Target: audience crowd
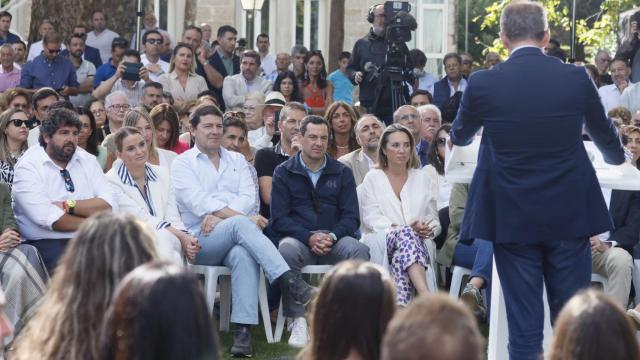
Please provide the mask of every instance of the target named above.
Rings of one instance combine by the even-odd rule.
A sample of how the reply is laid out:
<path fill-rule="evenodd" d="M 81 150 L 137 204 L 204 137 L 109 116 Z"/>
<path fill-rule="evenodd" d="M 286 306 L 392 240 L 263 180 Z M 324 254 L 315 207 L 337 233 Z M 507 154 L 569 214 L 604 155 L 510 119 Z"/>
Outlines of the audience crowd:
<path fill-rule="evenodd" d="M 267 282 L 270 311 L 282 310 L 289 323 L 289 345 L 302 349 L 299 359 L 482 359 L 485 344 L 475 321 L 488 322 L 493 249 L 491 239 L 476 239 L 470 244 L 457 241 L 470 186 L 450 183 L 444 175 L 449 130 L 472 72 L 500 67 L 501 56 L 490 52 L 477 69 L 470 54 L 448 53 L 443 60 L 444 77 L 425 72 L 426 56 L 419 48 L 410 51 L 415 78 L 406 106 L 374 113 L 374 80 L 364 74 L 365 59 L 377 57 L 384 12 L 381 4 L 369 10 L 370 33 L 337 58 L 340 67 L 330 73 L 323 53 L 296 44 L 289 53 L 269 53 L 269 34 L 257 35 L 256 50 L 242 48 L 236 28 L 226 25 L 213 32 L 209 24 L 186 27 L 180 40 L 158 27 L 154 14 L 145 15 L 139 50 L 132 49 L 134 42 L 108 29 L 108 15 L 95 10 L 89 26 L 77 24 L 67 39 L 46 19 L 39 27 L 40 40 L 28 46 L 9 30 L 12 14 L 0 11 L 0 293 L 0 332 L 9 359 L 216 359 L 222 356 L 215 323 L 197 276 L 189 272 L 190 265 L 225 266 L 231 271 L 231 322 L 235 325 L 231 355 L 245 358 L 254 355 L 250 327 L 257 324 L 261 273 Z M 607 278 L 606 295 L 588 289 L 569 302 L 558 318 L 550 359 L 640 359 L 640 350 L 632 332 L 640 325 L 640 307 L 633 309 L 633 260 L 640 257 L 640 192 L 602 189 L 615 229 L 591 238 L 593 272 Z M 640 62 L 637 22 L 631 22 L 635 40 L 623 43 L 615 57 L 600 49 L 593 64 L 575 64 L 586 68 L 633 164 L 640 169 Z M 470 277 L 462 286 L 459 302 L 436 293 L 431 283 L 448 287 L 454 266 L 470 269 Z M 332 265 L 317 289 L 302 276 L 305 266 Z M 547 55 L 562 57 L 561 49 L 551 41 Z"/>

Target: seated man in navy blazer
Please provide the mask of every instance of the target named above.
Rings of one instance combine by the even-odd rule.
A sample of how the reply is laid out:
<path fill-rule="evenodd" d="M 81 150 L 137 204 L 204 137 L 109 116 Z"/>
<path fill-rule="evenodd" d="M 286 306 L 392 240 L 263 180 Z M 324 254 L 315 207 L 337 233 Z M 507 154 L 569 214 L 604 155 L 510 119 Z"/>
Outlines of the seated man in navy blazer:
<path fill-rule="evenodd" d="M 610 296 L 624 308 L 628 307 L 633 267 L 633 249 L 640 239 L 640 192 L 606 189 L 602 189 L 603 194 L 613 221 L 614 229 L 591 237 L 592 259 L 593 272 L 608 278 L 608 284 L 606 293 Z"/>
<path fill-rule="evenodd" d="M 434 84 L 433 104 L 437 106 L 441 109 L 448 99 L 454 95 L 457 91 L 464 92 L 467 86 L 467 80 L 462 75 L 461 67 L 462 63 L 461 57 L 456 53 L 447 53 L 443 60 L 446 76 Z"/>
<path fill-rule="evenodd" d="M 462 146 L 470 144 L 480 128 L 484 128 L 475 172 L 472 180 L 460 234 L 460 241 L 478 238 L 494 241 L 494 258 L 504 293 L 509 329 L 509 352 L 512 360 L 538 359 L 542 350 L 544 317 L 543 294 L 543 281 L 546 286 L 552 322 L 566 301 L 579 290 L 589 286 L 591 275 L 591 254 L 590 237 L 614 229 L 597 177 L 584 147 L 581 132 L 584 125 L 607 163 L 616 165 L 625 162 L 624 151 L 615 127 L 606 116 L 596 88 L 584 69 L 545 55 L 542 50 L 549 41 L 549 29 L 544 8 L 538 2 L 514 1 L 502 11 L 500 39 L 510 52 L 510 59 L 487 70 L 480 70 L 471 75 L 450 134 L 453 143 Z"/>

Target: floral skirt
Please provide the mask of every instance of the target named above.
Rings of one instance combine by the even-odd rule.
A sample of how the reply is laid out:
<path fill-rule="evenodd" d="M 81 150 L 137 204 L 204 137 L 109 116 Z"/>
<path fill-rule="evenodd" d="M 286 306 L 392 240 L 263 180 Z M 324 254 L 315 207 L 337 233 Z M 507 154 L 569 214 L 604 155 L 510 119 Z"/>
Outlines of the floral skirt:
<path fill-rule="evenodd" d="M 425 245 L 423 241 L 415 231 L 410 226 L 402 226 L 388 232 L 386 236 L 387 253 L 390 271 L 395 283 L 397 295 L 397 304 L 403 306 L 408 305 L 413 298 L 414 292 L 414 287 L 410 280 L 407 269 L 416 262 L 426 268 L 429 263 L 429 256 Z"/>

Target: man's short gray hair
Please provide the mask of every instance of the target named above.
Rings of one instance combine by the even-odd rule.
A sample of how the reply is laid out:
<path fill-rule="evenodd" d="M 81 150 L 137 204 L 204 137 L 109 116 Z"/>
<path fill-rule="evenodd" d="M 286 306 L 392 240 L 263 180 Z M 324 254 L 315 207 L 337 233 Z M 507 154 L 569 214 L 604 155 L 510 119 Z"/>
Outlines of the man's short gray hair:
<path fill-rule="evenodd" d="M 407 109 L 413 111 L 419 115 L 417 108 L 411 105 L 401 105 L 393 114 L 393 122 L 396 123 L 400 120 L 399 119 L 400 111 Z"/>
<path fill-rule="evenodd" d="M 440 109 L 436 106 L 432 104 L 426 104 L 418 107 L 417 109 L 421 117 L 422 117 L 422 113 L 428 111 L 433 111 L 436 115 L 441 125 L 442 123 L 442 117 Z"/>
<path fill-rule="evenodd" d="M 539 41 L 544 38 L 545 32 L 548 28 L 547 14 L 544 8 L 540 3 L 526 0 L 514 1 L 505 7 L 501 14 L 500 23 L 500 31 L 511 41 L 534 40 Z"/>
<path fill-rule="evenodd" d="M 128 98 L 126 94 L 122 91 L 119 90 L 117 91 L 112 92 L 106 96 L 105 101 L 105 108 L 109 108 L 113 103 L 116 97 L 120 96 L 127 100 L 127 104 L 128 102 Z"/>

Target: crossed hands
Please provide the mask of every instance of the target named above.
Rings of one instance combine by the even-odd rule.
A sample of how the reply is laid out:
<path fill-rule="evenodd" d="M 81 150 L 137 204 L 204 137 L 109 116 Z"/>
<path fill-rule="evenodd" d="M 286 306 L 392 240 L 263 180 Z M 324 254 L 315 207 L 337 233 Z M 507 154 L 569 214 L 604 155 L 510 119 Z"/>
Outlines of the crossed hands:
<path fill-rule="evenodd" d="M 333 240 L 329 234 L 317 232 L 310 236 L 308 243 L 310 248 L 313 253 L 320 256 L 324 256 L 330 252 L 333 245 Z"/>

